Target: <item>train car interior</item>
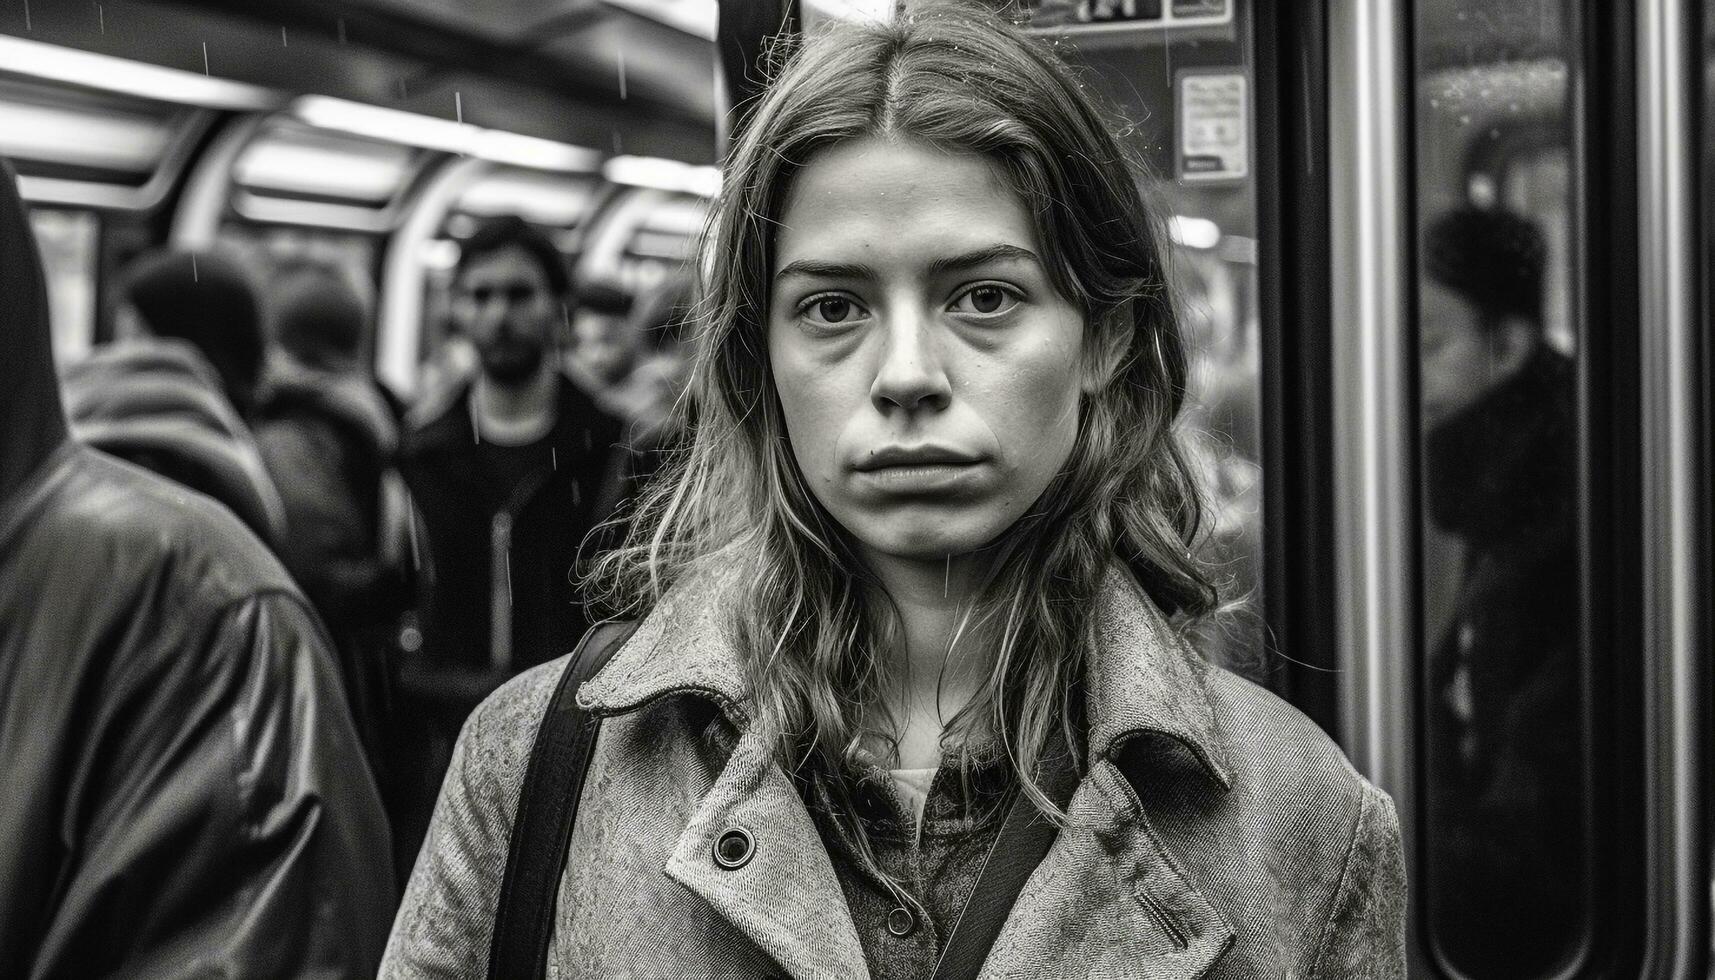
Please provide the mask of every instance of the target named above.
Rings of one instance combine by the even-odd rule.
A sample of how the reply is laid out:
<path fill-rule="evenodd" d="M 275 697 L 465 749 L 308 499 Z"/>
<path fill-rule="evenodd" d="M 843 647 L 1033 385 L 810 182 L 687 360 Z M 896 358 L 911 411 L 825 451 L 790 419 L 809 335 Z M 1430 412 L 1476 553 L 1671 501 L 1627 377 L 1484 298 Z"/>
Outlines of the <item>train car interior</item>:
<path fill-rule="evenodd" d="M 1711 700 L 1711 282 L 1715 280 L 1715 3 L 1437 0 L 997 0 L 1120 110 L 1115 127 L 1169 218 L 1176 291 L 1195 358 L 1183 434 L 1206 486 L 1210 518 L 1200 546 L 1222 578 L 1223 613 L 1198 628 L 1204 653 L 1281 694 L 1334 737 L 1360 772 L 1394 797 L 1405 829 L 1414 978 L 1705 977 L 1711 969 Z M 374 377 L 407 409 L 475 368 L 477 354 L 451 324 L 451 283 L 462 243 L 485 218 L 517 214 L 557 245 L 579 291 L 606 290 L 630 306 L 689 277 L 728 137 L 772 36 L 843 18 L 907 15 L 906 0 L 7 0 L 0 2 L 0 154 L 15 168 L 47 269 L 55 353 L 64 366 L 119 336 L 112 293 L 121 269 L 159 246 L 224 253 L 261 282 L 303 260 L 342 269 L 370 307 L 364 350 Z M 394 655 L 407 660 L 421 643 L 420 623 L 404 621 Z M 563 345 L 577 358 L 576 310 L 565 310 Z"/>

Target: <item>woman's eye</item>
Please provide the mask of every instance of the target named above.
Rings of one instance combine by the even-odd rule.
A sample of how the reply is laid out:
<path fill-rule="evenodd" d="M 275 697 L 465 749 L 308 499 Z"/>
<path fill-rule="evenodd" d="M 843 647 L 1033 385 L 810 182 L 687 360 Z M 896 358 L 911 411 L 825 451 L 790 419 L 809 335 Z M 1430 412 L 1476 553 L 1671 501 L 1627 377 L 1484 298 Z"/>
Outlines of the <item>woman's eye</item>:
<path fill-rule="evenodd" d="M 987 316 L 1006 312 L 1016 306 L 1018 299 L 1012 292 L 1000 286 L 994 285 L 980 285 L 963 293 L 954 303 L 954 311 Z"/>
<path fill-rule="evenodd" d="M 848 298 L 835 295 L 830 295 L 813 299 L 803 306 L 801 314 L 815 323 L 827 325 L 842 324 L 861 318 L 862 310 L 857 304 Z"/>

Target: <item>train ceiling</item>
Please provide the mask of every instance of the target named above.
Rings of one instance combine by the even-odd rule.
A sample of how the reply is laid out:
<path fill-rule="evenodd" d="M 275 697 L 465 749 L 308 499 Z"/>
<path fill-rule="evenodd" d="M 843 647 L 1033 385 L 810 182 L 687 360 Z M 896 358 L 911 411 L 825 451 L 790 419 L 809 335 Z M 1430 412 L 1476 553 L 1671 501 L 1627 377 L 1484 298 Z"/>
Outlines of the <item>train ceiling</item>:
<path fill-rule="evenodd" d="M 702 164 L 716 159 L 715 51 L 707 0 L 160 0 L 9 0 L 0 6 L 0 33 L 294 92 L 327 95 L 590 147 L 606 153 L 662 156 Z"/>

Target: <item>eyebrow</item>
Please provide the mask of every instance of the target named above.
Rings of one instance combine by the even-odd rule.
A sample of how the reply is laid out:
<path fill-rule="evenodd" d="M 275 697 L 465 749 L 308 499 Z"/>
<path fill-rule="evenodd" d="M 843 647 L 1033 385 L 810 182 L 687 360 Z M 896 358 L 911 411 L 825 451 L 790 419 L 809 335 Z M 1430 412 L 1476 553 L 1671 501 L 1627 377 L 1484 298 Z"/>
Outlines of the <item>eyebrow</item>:
<path fill-rule="evenodd" d="M 932 278 L 952 272 L 962 271 L 999 261 L 1022 261 L 1040 265 L 1040 259 L 1034 252 L 1018 246 L 1000 243 L 958 255 L 936 259 L 930 262 L 928 270 Z M 775 282 L 793 275 L 822 278 L 872 280 L 877 278 L 872 267 L 861 264 L 826 262 L 806 259 L 792 262 L 780 269 L 774 277 Z"/>

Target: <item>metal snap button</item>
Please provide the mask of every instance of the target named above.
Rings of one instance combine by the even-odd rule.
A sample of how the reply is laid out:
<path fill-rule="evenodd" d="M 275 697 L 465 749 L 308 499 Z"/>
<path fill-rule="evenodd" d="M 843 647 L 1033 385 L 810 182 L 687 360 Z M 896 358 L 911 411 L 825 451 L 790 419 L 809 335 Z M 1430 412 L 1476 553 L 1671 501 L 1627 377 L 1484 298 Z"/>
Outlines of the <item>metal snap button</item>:
<path fill-rule="evenodd" d="M 894 937 L 904 938 L 912 934 L 915 930 L 917 923 L 916 917 L 907 907 L 899 906 L 889 912 L 887 918 L 887 928 Z"/>
<path fill-rule="evenodd" d="M 741 868 L 751 860 L 755 849 L 754 840 L 749 831 L 742 827 L 735 826 L 724 831 L 717 839 L 713 847 L 713 856 L 716 863 L 724 869 L 731 870 Z"/>

